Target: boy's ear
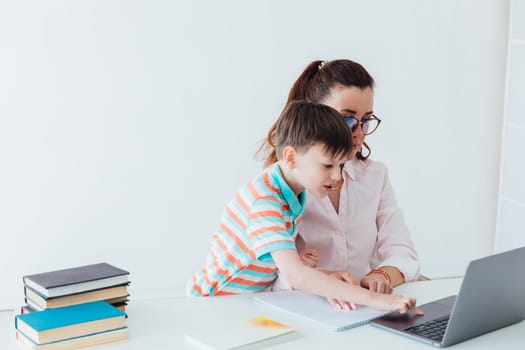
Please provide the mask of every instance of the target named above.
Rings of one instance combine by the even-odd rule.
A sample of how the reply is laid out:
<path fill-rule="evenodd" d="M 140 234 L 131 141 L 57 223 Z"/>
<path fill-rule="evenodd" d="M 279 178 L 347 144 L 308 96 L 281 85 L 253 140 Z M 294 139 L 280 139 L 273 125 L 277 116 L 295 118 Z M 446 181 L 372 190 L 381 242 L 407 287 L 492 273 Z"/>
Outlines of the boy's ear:
<path fill-rule="evenodd" d="M 298 153 L 296 148 L 292 146 L 286 146 L 283 150 L 283 155 L 282 159 L 289 169 L 293 169 L 296 168 L 296 159 L 297 153 Z"/>

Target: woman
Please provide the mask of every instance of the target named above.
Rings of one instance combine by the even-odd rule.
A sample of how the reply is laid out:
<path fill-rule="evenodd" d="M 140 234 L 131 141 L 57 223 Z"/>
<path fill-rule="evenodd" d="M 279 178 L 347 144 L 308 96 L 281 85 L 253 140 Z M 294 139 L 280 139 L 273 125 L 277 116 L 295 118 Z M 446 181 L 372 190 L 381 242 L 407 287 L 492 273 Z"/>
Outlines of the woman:
<path fill-rule="evenodd" d="M 380 293 L 392 293 L 392 288 L 404 282 L 415 280 L 419 273 L 419 261 L 401 210 L 397 205 L 394 192 L 389 180 L 386 165 L 369 159 L 371 151 L 364 138 L 378 129 L 381 121 L 373 112 L 374 80 L 363 66 L 350 60 L 342 59 L 330 61 L 315 61 L 309 64 L 291 88 L 287 102 L 302 100 L 323 103 L 339 111 L 352 129 L 354 151 L 342 170 L 342 180 L 334 184 L 328 197 L 319 200 L 313 196 L 307 196 L 306 210 L 297 240 L 297 247 L 305 261 L 321 269 L 334 272 L 337 277 L 352 283 L 360 283 L 361 286 Z M 269 131 L 267 143 L 263 148 L 271 150 L 265 160 L 266 166 L 276 161 L 272 146 L 273 128 Z M 283 289 L 286 283 L 281 279 L 273 289 Z"/>

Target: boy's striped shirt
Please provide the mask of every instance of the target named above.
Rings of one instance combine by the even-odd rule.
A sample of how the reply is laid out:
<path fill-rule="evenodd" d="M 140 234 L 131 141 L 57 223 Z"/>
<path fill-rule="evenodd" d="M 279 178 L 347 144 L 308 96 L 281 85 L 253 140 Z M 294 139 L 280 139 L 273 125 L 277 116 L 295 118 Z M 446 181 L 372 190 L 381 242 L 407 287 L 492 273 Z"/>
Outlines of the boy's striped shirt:
<path fill-rule="evenodd" d="M 238 191 L 226 208 L 218 228 L 212 237 L 211 250 L 202 269 L 193 275 L 188 287 L 188 294 L 198 296 L 233 294 L 261 291 L 270 286 L 277 276 L 277 270 L 270 253 L 277 250 L 286 249 L 295 249 L 295 238 L 303 214 L 304 192 L 297 197 L 285 181 L 277 163 Z"/>

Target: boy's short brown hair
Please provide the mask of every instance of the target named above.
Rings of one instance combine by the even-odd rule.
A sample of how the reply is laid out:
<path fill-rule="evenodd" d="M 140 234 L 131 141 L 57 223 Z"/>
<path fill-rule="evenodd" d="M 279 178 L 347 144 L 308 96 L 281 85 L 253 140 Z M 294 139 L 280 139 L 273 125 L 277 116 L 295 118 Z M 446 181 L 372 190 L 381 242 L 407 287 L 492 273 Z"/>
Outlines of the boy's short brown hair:
<path fill-rule="evenodd" d="M 306 152 L 309 148 L 318 143 L 324 145 L 325 149 L 331 156 L 336 157 L 348 155 L 352 152 L 352 134 L 350 129 L 340 114 L 334 109 L 328 106 L 318 103 L 302 101 L 295 101 L 288 104 L 279 117 L 274 126 L 271 141 L 272 145 L 275 149 L 278 159 L 282 156 L 283 149 L 288 146 L 292 146 L 296 148 L 301 152 Z"/>

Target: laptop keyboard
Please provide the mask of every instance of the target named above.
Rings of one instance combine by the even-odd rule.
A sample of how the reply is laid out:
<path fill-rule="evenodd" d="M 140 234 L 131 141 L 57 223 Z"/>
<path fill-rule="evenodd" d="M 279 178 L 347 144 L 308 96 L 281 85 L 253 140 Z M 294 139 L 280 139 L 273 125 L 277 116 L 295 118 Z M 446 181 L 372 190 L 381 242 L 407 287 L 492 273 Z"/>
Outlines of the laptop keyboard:
<path fill-rule="evenodd" d="M 440 342 L 443 338 L 449 319 L 450 315 L 430 321 L 414 326 L 405 329 L 407 332 L 421 336 L 427 338 Z"/>

